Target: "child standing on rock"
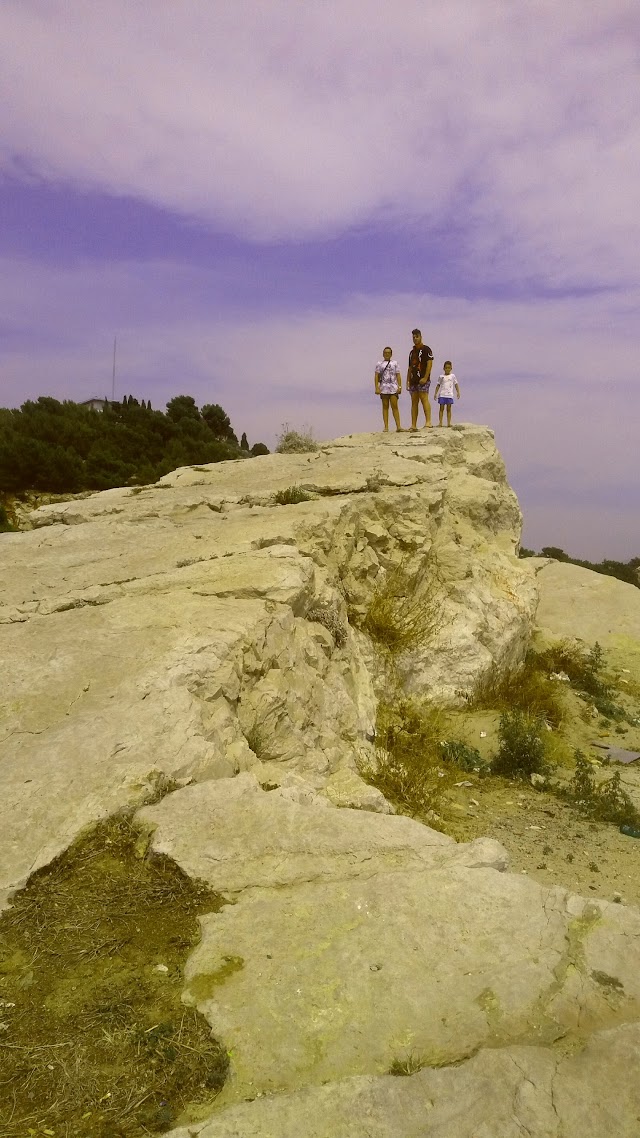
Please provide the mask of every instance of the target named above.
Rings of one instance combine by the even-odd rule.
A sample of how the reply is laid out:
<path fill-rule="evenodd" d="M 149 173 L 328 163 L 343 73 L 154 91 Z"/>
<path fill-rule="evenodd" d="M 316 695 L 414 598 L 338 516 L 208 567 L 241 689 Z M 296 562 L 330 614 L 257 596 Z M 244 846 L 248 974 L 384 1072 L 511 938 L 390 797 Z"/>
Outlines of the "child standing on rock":
<path fill-rule="evenodd" d="M 454 388 L 457 399 L 460 399 L 460 391 L 457 379 L 452 370 L 452 362 L 448 360 L 444 362 L 443 372 L 439 377 L 434 396 L 437 400 L 439 405 L 439 426 L 443 426 L 443 415 L 445 407 L 447 411 L 447 426 L 451 427 L 451 415 L 452 411 Z"/>

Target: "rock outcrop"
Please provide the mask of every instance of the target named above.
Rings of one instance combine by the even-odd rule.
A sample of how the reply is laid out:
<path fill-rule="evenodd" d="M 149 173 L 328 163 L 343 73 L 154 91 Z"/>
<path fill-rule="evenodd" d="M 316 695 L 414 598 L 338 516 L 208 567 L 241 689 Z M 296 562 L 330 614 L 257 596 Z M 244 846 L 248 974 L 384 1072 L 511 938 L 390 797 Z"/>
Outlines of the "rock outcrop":
<path fill-rule="evenodd" d="M 185 969 L 183 1001 L 199 1008 L 231 1055 L 230 1076 L 210 1118 L 173 1135 L 383 1136 L 600 1135 L 615 1103 L 616 1133 L 634 1135 L 640 1100 L 621 1072 L 638 1041 L 640 914 L 623 906 L 591 901 L 508 874 L 504 849 L 487 838 L 463 845 L 400 815 L 358 772 L 373 750 L 377 698 L 385 681 L 371 639 L 357 627 L 389 581 L 404 579 L 433 618 L 429 643 L 409 643 L 397 661 L 397 682 L 449 705 L 461 704 L 488 668 L 516 664 L 529 644 L 537 602 L 536 566 L 516 558 L 522 518 L 490 430 L 466 426 L 411 435 L 347 437 L 304 455 L 279 455 L 176 471 L 154 486 L 112 491 L 43 507 L 29 516 L 31 531 L 0 535 L 0 631 L 5 667 L 1 726 L 0 903 L 97 821 L 124 807 L 134 808 L 142 845 L 173 858 L 189 876 L 203 880 L 233 903 L 201 920 L 202 936 Z M 414 1061 L 423 1070 L 402 1080 L 386 1072 Z"/>

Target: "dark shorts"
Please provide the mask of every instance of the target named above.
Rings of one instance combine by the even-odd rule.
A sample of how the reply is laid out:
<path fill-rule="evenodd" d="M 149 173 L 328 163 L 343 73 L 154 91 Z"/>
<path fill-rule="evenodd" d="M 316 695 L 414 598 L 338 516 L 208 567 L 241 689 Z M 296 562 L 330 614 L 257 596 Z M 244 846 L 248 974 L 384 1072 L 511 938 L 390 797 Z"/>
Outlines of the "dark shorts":
<path fill-rule="evenodd" d="M 412 384 L 409 387 L 409 392 L 413 394 L 428 394 L 430 386 L 430 381 L 423 384 L 416 385 Z"/>
<path fill-rule="evenodd" d="M 448 405 L 450 406 L 453 405 L 453 397 L 443 397 L 439 396 L 438 399 L 438 403 L 443 406 Z"/>

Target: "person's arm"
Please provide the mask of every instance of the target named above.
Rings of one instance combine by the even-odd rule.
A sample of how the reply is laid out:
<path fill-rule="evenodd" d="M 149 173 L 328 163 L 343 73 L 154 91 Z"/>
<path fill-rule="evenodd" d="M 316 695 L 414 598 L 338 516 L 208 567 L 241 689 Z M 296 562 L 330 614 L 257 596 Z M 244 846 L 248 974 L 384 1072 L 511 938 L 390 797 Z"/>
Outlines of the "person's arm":
<path fill-rule="evenodd" d="M 379 379 L 379 372 L 377 366 L 374 372 L 374 380 L 375 394 L 380 394 Z"/>
<path fill-rule="evenodd" d="M 433 359 L 429 359 L 427 365 L 425 376 L 425 382 L 428 383 L 430 382 L 431 371 L 432 369 Z"/>
<path fill-rule="evenodd" d="M 396 373 L 397 393 L 400 394 L 402 390 L 402 378 L 400 369 L 397 366 Z"/>
<path fill-rule="evenodd" d="M 440 380 L 439 379 L 434 393 L 434 399 L 437 398 L 439 390 L 440 390 L 441 384 Z"/>
<path fill-rule="evenodd" d="M 457 398 L 460 399 L 460 390 L 458 382 L 456 380 L 455 385 L 455 387 Z"/>

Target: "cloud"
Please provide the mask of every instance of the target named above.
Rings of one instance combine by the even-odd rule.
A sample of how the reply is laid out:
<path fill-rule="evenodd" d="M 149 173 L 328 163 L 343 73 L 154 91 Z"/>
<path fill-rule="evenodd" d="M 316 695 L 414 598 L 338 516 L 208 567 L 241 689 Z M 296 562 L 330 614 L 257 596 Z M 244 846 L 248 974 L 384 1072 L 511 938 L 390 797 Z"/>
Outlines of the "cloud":
<path fill-rule="evenodd" d="M 413 0 L 292 5 L 289 0 L 216 0 L 157 0 L 151 5 L 115 0 L 103 7 L 78 0 L 4 0 L 0 49 L 0 167 L 14 176 L 59 181 L 134 197 L 262 242 L 333 236 L 359 225 L 451 227 L 472 276 L 563 289 L 579 284 L 598 287 L 636 280 L 640 225 L 636 203 L 640 140 L 640 101 L 634 47 L 637 25 L 634 0 L 615 0 L 599 8 L 570 0 L 560 8 L 549 0 L 515 6 L 508 0 L 454 0 L 444 7 Z"/>

